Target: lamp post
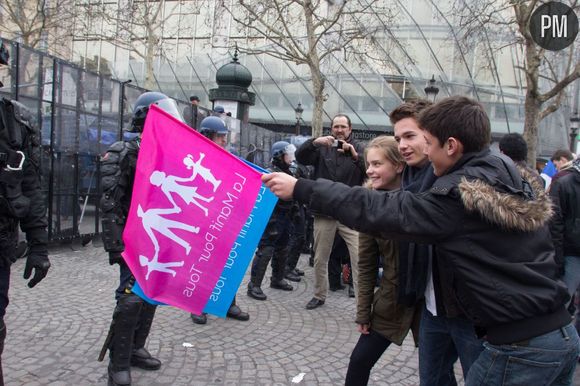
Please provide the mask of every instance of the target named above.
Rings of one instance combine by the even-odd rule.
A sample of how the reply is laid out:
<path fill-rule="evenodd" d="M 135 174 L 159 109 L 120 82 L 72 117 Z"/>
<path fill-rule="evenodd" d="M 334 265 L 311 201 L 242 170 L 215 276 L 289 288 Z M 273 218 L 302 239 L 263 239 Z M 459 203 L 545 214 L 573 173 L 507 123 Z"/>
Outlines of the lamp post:
<path fill-rule="evenodd" d="M 300 135 L 300 121 L 304 110 L 302 107 L 301 103 L 299 102 L 297 106 L 294 110 L 295 112 L 296 122 L 295 133 L 296 135 Z"/>
<path fill-rule="evenodd" d="M 570 118 L 570 152 L 575 153 L 576 138 L 577 138 L 580 120 L 580 117 L 578 116 L 578 112 L 575 112 Z"/>
<path fill-rule="evenodd" d="M 438 94 L 439 90 L 439 88 L 435 86 L 436 82 L 436 81 L 433 74 L 431 80 L 429 80 L 428 84 L 424 89 L 427 99 L 431 101 L 431 102 L 435 102 L 435 100 Z"/>

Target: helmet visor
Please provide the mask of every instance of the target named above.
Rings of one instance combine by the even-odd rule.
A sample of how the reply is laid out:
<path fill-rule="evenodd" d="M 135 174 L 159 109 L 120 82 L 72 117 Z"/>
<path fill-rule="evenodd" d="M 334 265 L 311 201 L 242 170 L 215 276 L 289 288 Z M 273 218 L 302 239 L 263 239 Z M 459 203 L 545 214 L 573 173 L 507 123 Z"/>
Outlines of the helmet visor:
<path fill-rule="evenodd" d="M 153 103 L 154 104 L 177 119 L 182 122 L 185 122 L 178 108 L 177 104 L 174 99 L 168 98 L 164 98 L 166 99 L 161 99 Z"/>
<path fill-rule="evenodd" d="M 290 144 L 284 149 L 284 153 L 288 156 L 288 162 L 293 163 L 291 162 L 295 161 L 295 155 L 296 149 L 295 145 L 291 144 Z"/>

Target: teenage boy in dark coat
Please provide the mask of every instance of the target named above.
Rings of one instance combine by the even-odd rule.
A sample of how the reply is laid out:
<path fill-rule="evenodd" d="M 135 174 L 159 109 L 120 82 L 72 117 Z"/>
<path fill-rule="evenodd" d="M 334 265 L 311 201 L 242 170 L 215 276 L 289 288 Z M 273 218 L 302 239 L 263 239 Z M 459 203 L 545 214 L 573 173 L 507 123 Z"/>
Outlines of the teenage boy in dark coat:
<path fill-rule="evenodd" d="M 438 299 L 445 309 L 459 307 L 474 325 L 479 335 L 485 339 L 484 349 L 467 374 L 466 385 L 532 385 L 540 381 L 544 384 L 571 384 L 579 352 L 579 338 L 564 304 L 569 298 L 565 285 L 556 278 L 557 272 L 548 225 L 552 212 L 551 204 L 544 191 L 528 176 L 521 175 L 510 159 L 489 149 L 491 134 L 489 119 L 482 105 L 468 98 L 456 96 L 447 98 L 424 110 L 418 119 L 427 143 L 425 151 L 432 163 L 437 179 L 429 191 L 419 194 L 408 192 L 377 192 L 320 179 L 316 181 L 300 180 L 278 173 L 263 176 L 263 180 L 278 197 L 309 203 L 314 210 L 333 217 L 356 230 L 386 238 L 418 241 L 434 245 L 439 278 L 444 287 Z"/>

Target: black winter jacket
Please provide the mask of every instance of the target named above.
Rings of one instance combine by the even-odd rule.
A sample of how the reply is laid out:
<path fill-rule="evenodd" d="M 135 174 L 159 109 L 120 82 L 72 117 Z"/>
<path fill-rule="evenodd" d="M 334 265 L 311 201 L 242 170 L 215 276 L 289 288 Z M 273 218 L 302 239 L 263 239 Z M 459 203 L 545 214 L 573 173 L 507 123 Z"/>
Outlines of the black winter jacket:
<path fill-rule="evenodd" d="M 316 147 L 313 143 L 314 139 L 307 140 L 296 152 L 296 160 L 303 165 L 311 165 L 315 167 L 313 179 L 323 178 L 353 186 L 362 185 L 366 176 L 366 169 L 364 161 L 364 146 L 358 142 L 352 139 L 352 134 L 346 142 L 354 146 L 358 154 L 358 159 L 355 161 L 351 156 L 338 152 L 336 147 L 330 147 L 324 146 Z"/>
<path fill-rule="evenodd" d="M 487 340 L 495 344 L 505 344 L 525 340 L 552 331 L 569 323 L 570 317 L 563 305 L 568 299 L 565 285 L 556 279 L 556 265 L 554 261 L 554 250 L 547 223 L 552 214 L 550 201 L 540 187 L 534 193 L 508 158 L 488 149 L 478 153 L 465 154 L 446 175 L 439 178 L 428 192 L 417 194 L 403 191 L 388 193 L 370 191 L 361 187 L 352 188 L 325 180 L 313 181 L 299 180 L 294 191 L 294 198 L 309 203 L 313 209 L 336 218 L 342 223 L 356 230 L 387 239 L 410 240 L 434 245 L 442 282 L 447 290 L 443 295 L 443 303 L 456 302 L 482 335 L 487 333 Z"/>
<path fill-rule="evenodd" d="M 576 160 L 572 165 L 569 174 L 563 176 L 555 181 L 551 186 L 550 195 L 554 204 L 555 213 L 551 225 L 552 236 L 556 252 L 556 256 L 558 261 L 562 262 L 564 256 L 576 256 L 580 257 L 580 160 Z"/>
<path fill-rule="evenodd" d="M 40 139 L 37 127 L 32 124 L 33 118 L 29 110 L 19 102 L 1 98 L 0 103 L 0 152 L 4 157 L 8 156 L 10 161 L 3 159 L 0 163 L 0 266 L 9 266 L 16 258 L 15 253 L 18 240 L 18 223 L 22 231 L 26 233 L 26 237 L 31 253 L 47 255 L 47 247 L 48 239 L 47 228 L 46 201 L 42 193 L 40 179 Z M 19 150 L 25 155 L 14 160 L 10 159 L 10 154 L 15 154 Z M 15 169 L 22 158 L 21 170 L 6 170 L 7 163 Z M 14 134 L 10 135 L 5 123 L 14 125 Z M 9 140 L 12 136 L 21 138 Z"/>

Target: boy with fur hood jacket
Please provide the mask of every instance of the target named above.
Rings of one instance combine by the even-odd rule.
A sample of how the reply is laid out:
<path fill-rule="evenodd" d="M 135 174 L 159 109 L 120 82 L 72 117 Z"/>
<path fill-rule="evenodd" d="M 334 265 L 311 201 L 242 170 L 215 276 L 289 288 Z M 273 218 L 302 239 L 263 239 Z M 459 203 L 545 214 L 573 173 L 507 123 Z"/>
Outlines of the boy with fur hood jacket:
<path fill-rule="evenodd" d="M 425 151 L 432 163 L 437 179 L 429 191 L 421 194 L 406 192 L 383 193 L 321 180 L 316 181 L 296 180 L 278 173 L 264 176 L 263 181 L 279 197 L 309 203 L 313 209 L 333 217 L 356 230 L 385 238 L 423 242 L 434 245 L 441 283 L 446 283 L 447 292 L 441 296 L 444 307 L 455 301 L 485 340 L 485 349 L 469 370 L 465 385 L 497 384 L 526 385 L 537 384 L 540 379 L 545 384 L 571 384 L 579 352 L 579 339 L 564 305 L 569 298 L 564 284 L 558 280 L 553 247 L 548 227 L 552 211 L 550 201 L 541 188 L 534 189 L 520 174 L 510 159 L 488 149 L 491 137 L 490 122 L 482 105 L 468 98 L 456 96 L 447 98 L 424 110 L 418 119 L 427 143 Z"/>

